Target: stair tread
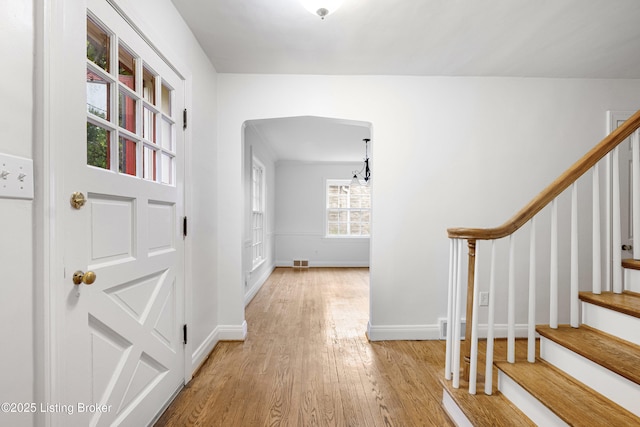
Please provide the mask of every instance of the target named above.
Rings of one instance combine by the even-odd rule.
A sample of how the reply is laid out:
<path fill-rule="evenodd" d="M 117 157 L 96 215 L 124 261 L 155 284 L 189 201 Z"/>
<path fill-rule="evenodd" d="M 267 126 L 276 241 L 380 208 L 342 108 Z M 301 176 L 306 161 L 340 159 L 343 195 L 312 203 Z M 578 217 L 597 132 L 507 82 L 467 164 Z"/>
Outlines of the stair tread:
<path fill-rule="evenodd" d="M 548 363 L 538 359 L 535 363 L 521 362 L 512 364 L 507 362 L 496 362 L 495 365 L 502 371 L 569 425 L 576 426 L 617 426 L 640 425 L 640 418 L 613 402 L 589 388 L 573 379 Z"/>
<path fill-rule="evenodd" d="M 603 292 L 600 294 L 594 294 L 590 292 L 579 292 L 579 300 L 614 310 L 634 317 L 640 318 L 640 294 L 628 291 L 624 291 L 623 293 L 619 294 L 611 292 Z"/>
<path fill-rule="evenodd" d="M 640 385 L 640 350 L 640 346 L 634 344 L 585 325 L 582 325 L 578 328 L 574 328 L 569 325 L 559 325 L 557 329 L 553 329 L 546 325 L 540 325 L 536 329 L 539 334 L 602 366 L 635 383 Z"/>
<path fill-rule="evenodd" d="M 460 409 L 474 426 L 497 426 L 526 427 L 535 426 L 535 424 L 503 395 L 499 391 L 490 396 L 483 393 L 473 395 L 469 394 L 468 390 L 463 388 L 457 389 L 453 388 L 450 381 L 442 381 L 444 392 L 449 394 L 456 403 Z"/>
<path fill-rule="evenodd" d="M 640 260 L 630 259 L 625 259 L 623 260 L 622 261 L 622 266 L 625 268 L 640 270 Z"/>

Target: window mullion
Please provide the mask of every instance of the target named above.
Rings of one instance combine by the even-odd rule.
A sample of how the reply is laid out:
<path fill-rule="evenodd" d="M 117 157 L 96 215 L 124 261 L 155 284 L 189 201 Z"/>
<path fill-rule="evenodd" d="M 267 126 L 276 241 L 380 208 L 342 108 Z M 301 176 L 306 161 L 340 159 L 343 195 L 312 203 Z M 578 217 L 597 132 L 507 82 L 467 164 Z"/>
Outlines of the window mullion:
<path fill-rule="evenodd" d="M 110 85 L 110 120 L 115 129 L 110 135 L 110 139 L 109 143 L 110 147 L 110 170 L 118 172 L 119 158 L 119 152 L 118 148 L 119 144 L 119 131 L 118 127 L 119 107 L 119 97 L 118 72 L 119 68 L 118 55 L 119 54 L 118 49 L 119 41 L 117 35 L 111 33 L 110 40 L 110 59 L 110 74 L 115 83 Z"/>

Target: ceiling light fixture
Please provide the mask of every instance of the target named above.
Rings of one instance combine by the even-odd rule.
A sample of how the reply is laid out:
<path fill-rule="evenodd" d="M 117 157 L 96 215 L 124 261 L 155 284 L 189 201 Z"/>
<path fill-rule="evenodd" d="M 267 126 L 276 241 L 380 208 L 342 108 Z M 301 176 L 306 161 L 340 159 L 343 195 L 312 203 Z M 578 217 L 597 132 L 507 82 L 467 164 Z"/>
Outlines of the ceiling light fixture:
<path fill-rule="evenodd" d="M 303 5 L 307 10 L 313 14 L 319 16 L 323 20 L 327 16 L 333 13 L 340 7 L 344 0 L 300 0 Z"/>
<path fill-rule="evenodd" d="M 363 168 L 359 171 L 353 171 L 353 177 L 350 185 L 354 186 L 357 185 L 368 185 L 371 178 L 371 171 L 369 167 L 368 146 L 369 138 L 362 139 L 365 143 L 365 155 L 364 164 Z"/>

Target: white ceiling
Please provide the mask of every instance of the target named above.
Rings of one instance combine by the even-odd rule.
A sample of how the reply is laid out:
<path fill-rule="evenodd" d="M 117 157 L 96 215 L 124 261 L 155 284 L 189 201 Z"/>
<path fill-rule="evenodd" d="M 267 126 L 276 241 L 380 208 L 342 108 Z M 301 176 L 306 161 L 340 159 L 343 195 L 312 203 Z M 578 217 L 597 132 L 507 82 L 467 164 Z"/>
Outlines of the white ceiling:
<path fill-rule="evenodd" d="M 371 137 L 370 123 L 318 117 L 302 116 L 294 117 L 247 121 L 247 126 L 256 130 L 261 140 L 269 146 L 278 161 L 327 162 L 359 162 L 365 159 L 365 144 L 362 139 Z"/>
<path fill-rule="evenodd" d="M 311 14 L 296 0 L 171 0 L 192 30 L 219 73 L 369 75 L 509 76 L 520 77 L 611 78 L 640 78 L 640 0 L 345 0 L 342 7 L 323 21 Z M 371 131 L 366 125 L 318 118 L 301 117 L 258 121 L 252 123 L 279 159 L 310 161 L 363 160 L 362 139 Z"/>
<path fill-rule="evenodd" d="M 196 36 L 218 72 L 227 73 L 338 74 L 511 76 L 610 78 L 640 78 L 640 0 L 345 0 L 342 7 L 323 21 L 311 14 L 296 0 L 172 0 Z"/>

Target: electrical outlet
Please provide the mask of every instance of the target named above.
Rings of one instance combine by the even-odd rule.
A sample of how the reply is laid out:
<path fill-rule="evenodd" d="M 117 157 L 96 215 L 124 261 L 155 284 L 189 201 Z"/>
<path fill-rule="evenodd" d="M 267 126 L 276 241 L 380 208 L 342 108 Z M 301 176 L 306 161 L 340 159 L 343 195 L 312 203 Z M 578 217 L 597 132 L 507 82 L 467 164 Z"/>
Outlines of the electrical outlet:
<path fill-rule="evenodd" d="M 33 168 L 33 160 L 4 154 L 0 154 L 0 198 L 33 199 L 34 195 Z"/>
<path fill-rule="evenodd" d="M 488 306 L 489 304 L 489 292 L 481 292 L 479 293 L 480 301 L 480 306 Z"/>

